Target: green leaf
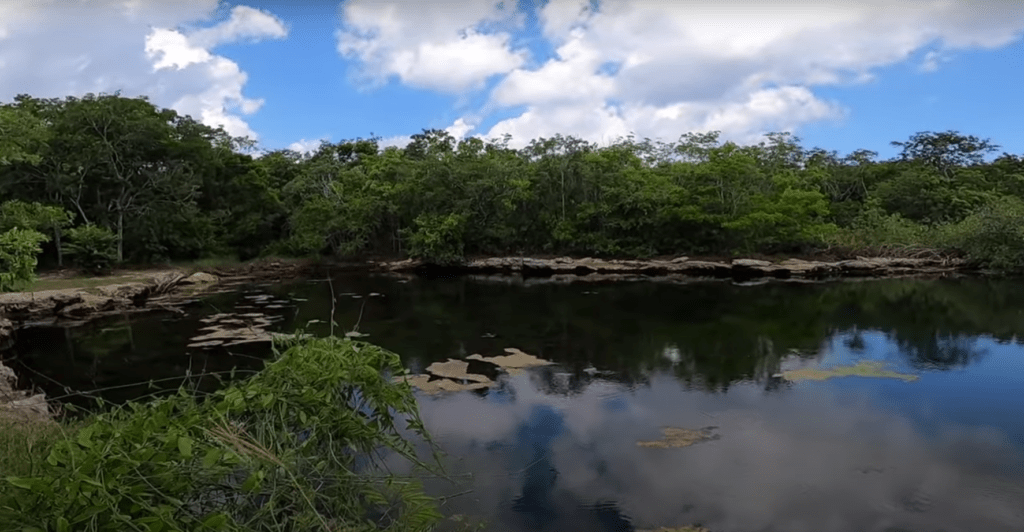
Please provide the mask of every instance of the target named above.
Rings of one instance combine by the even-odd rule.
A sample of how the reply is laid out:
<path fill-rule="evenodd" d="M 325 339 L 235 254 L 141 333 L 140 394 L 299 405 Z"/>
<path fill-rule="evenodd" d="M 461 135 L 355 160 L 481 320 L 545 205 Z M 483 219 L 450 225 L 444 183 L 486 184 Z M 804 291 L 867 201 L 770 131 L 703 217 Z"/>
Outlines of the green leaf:
<path fill-rule="evenodd" d="M 57 532 L 70 532 L 71 528 L 70 529 L 70 524 L 65 517 L 62 516 L 57 519 Z"/>
<path fill-rule="evenodd" d="M 34 479 L 29 478 L 11 477 L 6 477 L 5 480 L 10 484 L 16 487 L 23 489 L 32 490 L 35 484 Z"/>
<path fill-rule="evenodd" d="M 228 522 L 228 516 L 222 513 L 217 513 L 206 518 L 202 523 L 203 526 L 214 530 L 221 530 L 225 528 Z"/>
<path fill-rule="evenodd" d="M 248 493 L 254 492 L 259 486 L 263 478 L 263 471 L 256 471 L 249 475 L 249 476 L 243 484 L 242 486 L 242 490 Z"/>
<path fill-rule="evenodd" d="M 187 436 L 179 437 L 177 442 L 178 448 L 181 454 L 186 457 L 191 457 L 192 455 L 193 440 Z"/>
<path fill-rule="evenodd" d="M 214 466 L 221 458 L 223 454 L 221 450 L 216 448 L 211 448 L 206 454 L 203 459 L 202 464 L 204 468 L 210 468 Z"/>

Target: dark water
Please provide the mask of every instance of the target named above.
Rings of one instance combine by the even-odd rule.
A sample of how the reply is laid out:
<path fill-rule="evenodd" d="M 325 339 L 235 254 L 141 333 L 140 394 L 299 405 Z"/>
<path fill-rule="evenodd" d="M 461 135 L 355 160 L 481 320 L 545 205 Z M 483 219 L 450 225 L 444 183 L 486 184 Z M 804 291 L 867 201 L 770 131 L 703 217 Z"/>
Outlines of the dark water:
<path fill-rule="evenodd" d="M 459 483 L 429 483 L 438 495 L 465 493 L 446 500 L 444 512 L 484 518 L 495 531 L 623 531 L 702 524 L 714 531 L 860 532 L 1024 531 L 1024 346 L 1024 284 L 1009 279 L 894 280 L 814 284 L 776 283 L 739 287 L 726 282 L 523 285 L 467 279 L 397 281 L 382 277 L 342 276 L 332 282 L 339 296 L 335 319 L 344 331 L 357 323 L 369 340 L 399 353 L 415 371 L 434 361 L 515 347 L 558 364 L 510 377 L 491 391 L 421 398 L 421 412 L 427 426 L 449 456 L 448 467 Z M 150 386 L 110 387 L 162 378 L 155 386 L 176 387 L 185 373 L 258 369 L 263 352 L 185 350 L 201 316 L 251 306 L 280 317 L 274 328 L 324 333 L 330 313 L 330 291 L 326 282 L 305 281 L 213 297 L 184 318 L 170 313 L 114 319 L 80 328 L 23 330 L 16 348 L 24 374 L 54 397 L 71 391 L 109 388 L 99 394 L 115 402 L 153 392 Z M 863 360 L 883 361 L 918 381 L 855 377 L 788 383 L 772 376 L 790 368 L 853 363 Z M 662 426 L 693 428 L 715 426 L 720 439 L 680 449 L 642 448 L 637 441 L 659 439 Z M 252 295 L 271 294 L 274 299 L 254 305 Z"/>

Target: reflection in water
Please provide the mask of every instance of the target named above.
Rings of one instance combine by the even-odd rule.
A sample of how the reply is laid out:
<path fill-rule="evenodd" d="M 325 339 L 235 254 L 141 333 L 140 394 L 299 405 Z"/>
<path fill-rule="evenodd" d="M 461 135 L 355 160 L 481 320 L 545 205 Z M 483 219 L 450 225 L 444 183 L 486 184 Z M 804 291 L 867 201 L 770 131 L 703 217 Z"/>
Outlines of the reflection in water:
<path fill-rule="evenodd" d="M 410 368 L 420 370 L 432 362 L 479 353 L 491 357 L 512 346 L 558 364 L 503 377 L 496 388 L 421 399 L 425 423 L 448 453 L 449 470 L 467 485 L 429 484 L 440 495 L 473 490 L 446 503 L 445 511 L 484 517 L 495 531 L 625 531 L 702 524 L 714 531 L 1024 531 L 1024 352 L 1017 340 L 1024 334 L 1024 283 L 989 280 L 897 280 L 819 284 L 772 283 L 742 288 L 719 282 L 656 284 L 514 286 L 461 279 L 399 283 L 380 277 L 342 276 L 333 281 L 337 293 L 384 294 L 384 298 L 340 299 L 335 320 L 346 330 L 358 322 L 370 340 L 401 354 Z M 266 351 L 185 350 L 200 318 L 154 315 L 72 329 L 37 329 L 21 335 L 16 349 L 25 374 L 52 395 L 167 377 L 166 387 L 178 386 L 186 372 L 222 370 L 245 364 L 254 369 Z M 325 283 L 296 283 L 252 289 L 292 303 L 262 311 L 282 317 L 275 330 L 303 328 L 326 335 L 329 314 L 332 302 Z M 859 376 L 791 383 L 775 375 L 804 368 L 856 364 L 866 361 L 919 377 L 912 382 Z M 689 447 L 663 449 L 638 446 L 637 441 L 658 440 L 664 426 L 695 428 L 715 426 L 721 438 Z M 119 401 L 151 392 L 146 386 L 110 389 L 104 396 Z M 226 294 L 209 303 L 206 315 L 230 309 L 240 297 Z"/>

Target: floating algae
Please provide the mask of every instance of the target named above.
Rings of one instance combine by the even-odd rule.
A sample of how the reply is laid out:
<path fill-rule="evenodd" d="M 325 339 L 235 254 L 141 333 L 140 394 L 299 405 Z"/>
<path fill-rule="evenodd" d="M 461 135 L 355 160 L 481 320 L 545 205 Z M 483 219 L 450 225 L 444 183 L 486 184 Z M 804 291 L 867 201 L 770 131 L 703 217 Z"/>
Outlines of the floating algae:
<path fill-rule="evenodd" d="M 885 363 L 874 361 L 862 361 L 853 366 L 836 366 L 828 368 L 810 368 L 786 371 L 778 375 L 787 380 L 792 381 L 810 380 L 821 381 L 837 377 L 852 377 L 894 378 L 910 382 L 917 380 L 918 375 L 904 374 L 885 369 Z"/>
<path fill-rule="evenodd" d="M 497 383 L 492 379 L 500 369 L 513 374 L 529 367 L 550 365 L 554 363 L 527 354 L 515 348 L 504 349 L 509 355 L 490 357 L 484 357 L 478 354 L 472 355 L 463 360 L 448 359 L 444 362 L 435 362 L 426 368 L 427 375 L 406 375 L 394 377 L 393 382 L 405 382 L 427 394 L 483 389 L 493 386 Z M 479 372 L 491 374 L 491 376 L 486 375 Z"/>
<path fill-rule="evenodd" d="M 405 382 L 421 391 L 430 395 L 434 395 L 444 392 L 452 392 L 482 389 L 490 387 L 494 382 L 471 382 L 467 384 L 462 384 L 449 379 L 441 378 L 436 378 L 430 375 L 402 375 L 393 378 L 393 382 L 398 383 Z"/>
<path fill-rule="evenodd" d="M 650 530 L 637 530 L 637 532 L 712 532 L 704 527 L 685 527 L 673 528 L 663 527 L 658 529 Z"/>
<path fill-rule="evenodd" d="M 426 368 L 427 372 L 437 377 L 455 380 L 468 380 L 483 383 L 488 383 L 493 382 L 489 378 L 483 375 L 467 372 L 470 364 L 464 361 L 450 359 L 445 362 L 435 362 Z"/>
<path fill-rule="evenodd" d="M 698 443 L 720 439 L 719 435 L 713 432 L 718 427 L 705 427 L 697 430 L 672 427 L 666 427 L 661 430 L 664 436 L 662 440 L 646 441 L 638 441 L 637 445 L 641 447 L 664 448 L 677 448 L 688 447 Z"/>
<path fill-rule="evenodd" d="M 476 354 L 467 357 L 467 360 L 478 360 L 495 364 L 505 369 L 514 368 L 518 369 L 539 366 L 546 366 L 554 363 L 541 359 L 515 348 L 506 348 L 504 351 L 511 354 L 507 355 L 491 357 L 486 357 Z"/>

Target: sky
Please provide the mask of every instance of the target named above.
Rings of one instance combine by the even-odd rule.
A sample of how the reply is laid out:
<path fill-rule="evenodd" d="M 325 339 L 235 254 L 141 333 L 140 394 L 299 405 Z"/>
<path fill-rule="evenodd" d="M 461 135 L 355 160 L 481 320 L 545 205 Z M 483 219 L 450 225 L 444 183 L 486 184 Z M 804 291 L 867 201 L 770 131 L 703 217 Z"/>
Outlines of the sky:
<path fill-rule="evenodd" d="M 0 0 L 0 102 L 10 102 L 18 93 L 46 98 L 120 92 L 125 96 L 147 96 L 152 102 L 257 141 L 262 149 L 312 150 L 323 140 L 333 142 L 374 136 L 399 147 L 424 129 L 445 129 L 458 138 L 512 136 L 512 147 L 561 133 L 604 144 L 627 135 L 670 142 L 689 132 L 720 131 L 723 139 L 744 143 L 758 143 L 766 132 L 793 132 L 805 145 L 846 153 L 867 148 L 887 158 L 897 152 L 890 144 L 918 132 L 953 130 L 991 140 L 1008 153 L 1024 154 L 1024 104 L 1019 94 L 1024 77 L 1024 8 L 1015 2 L 960 0 L 737 1 L 573 0 L 374 0 L 314 1 L 256 0 L 240 3 L 211 0 Z"/>

